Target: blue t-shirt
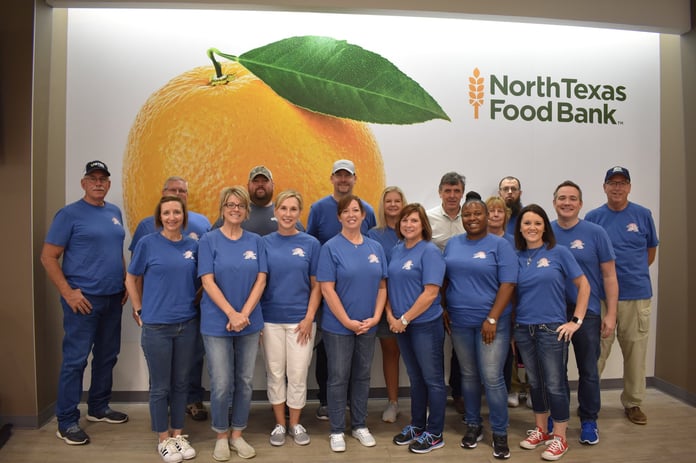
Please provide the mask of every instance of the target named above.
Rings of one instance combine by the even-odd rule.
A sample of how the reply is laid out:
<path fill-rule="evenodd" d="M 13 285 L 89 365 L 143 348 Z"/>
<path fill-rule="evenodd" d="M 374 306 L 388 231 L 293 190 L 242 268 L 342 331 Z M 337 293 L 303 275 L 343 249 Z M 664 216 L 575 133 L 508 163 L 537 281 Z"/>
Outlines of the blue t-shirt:
<path fill-rule="evenodd" d="M 184 322 L 195 318 L 198 314 L 194 304 L 196 293 L 200 285 L 200 280 L 197 276 L 197 258 L 198 242 L 192 238 L 185 236 L 182 240 L 175 242 L 166 238 L 159 233 L 153 233 L 142 238 L 136 247 L 128 268 L 130 274 L 143 277 L 142 311 L 141 318 L 145 324 L 171 324 Z"/>
<path fill-rule="evenodd" d="M 308 220 L 307 233 L 317 238 L 322 245 L 335 236 L 341 231 L 342 227 L 338 219 L 338 201 L 335 200 L 331 194 L 313 203 L 310 209 Z M 373 209 L 368 203 L 363 200 L 362 203 L 366 214 L 361 226 L 362 235 L 366 235 L 368 231 L 376 225 L 376 220 Z"/>
<path fill-rule="evenodd" d="M 387 226 L 383 228 L 373 227 L 368 231 L 367 236 L 380 243 L 384 250 L 388 263 L 391 258 L 391 254 L 394 248 L 399 242 L 395 229 Z"/>
<path fill-rule="evenodd" d="M 117 206 L 106 202 L 104 206 L 94 206 L 81 199 L 60 209 L 56 214 L 44 242 L 57 246 L 63 247 L 62 271 L 69 285 L 73 288 L 78 288 L 85 294 L 98 296 L 115 295 L 124 291 L 124 281 L 125 273 L 123 257 L 123 246 L 125 234 L 121 212 Z"/>
<path fill-rule="evenodd" d="M 491 234 L 477 240 L 470 240 L 463 234 L 451 238 L 444 251 L 448 284 L 446 291 L 447 309 L 452 325 L 458 327 L 480 326 L 487 317 L 494 303 L 501 283 L 517 283 L 518 267 L 516 253 L 507 240 Z M 505 308 L 501 318 L 509 316 L 511 312 L 511 302 Z"/>
<path fill-rule="evenodd" d="M 306 317 L 311 290 L 310 276 L 316 276 L 321 246 L 316 238 L 303 232 L 290 236 L 280 235 L 277 231 L 263 237 L 268 269 L 267 281 L 261 303 L 265 323 L 298 323 Z"/>
<path fill-rule="evenodd" d="M 556 220 L 551 223 L 557 244 L 567 247 L 575 258 L 589 282 L 591 290 L 588 306 L 588 311 L 600 315 L 600 300 L 605 298 L 603 275 L 601 269 L 601 264 L 615 260 L 615 257 L 611 242 L 605 230 L 601 227 L 585 220 L 580 220 L 576 225 L 568 229 L 561 228 Z M 570 302 L 575 304 L 577 300 L 577 287 L 570 281 L 567 285 L 567 295 Z"/>
<path fill-rule="evenodd" d="M 518 272 L 516 323 L 527 325 L 550 323 L 558 323 L 562 324 L 567 322 L 567 306 L 565 292 L 567 282 L 584 274 L 575 259 L 567 248 L 558 245 L 549 250 L 544 244 L 541 248 L 523 250 L 517 252 L 519 273 Z"/>
<path fill-rule="evenodd" d="M 394 317 L 399 318 L 410 309 L 416 300 L 423 292 L 426 285 L 442 286 L 445 273 L 445 262 L 441 251 L 434 243 L 422 240 L 410 249 L 406 247 L 404 243 L 399 243 L 392 251 L 392 256 L 388 266 L 388 294 Z M 429 322 L 442 316 L 443 310 L 440 301 L 439 290 L 438 295 L 428 309 L 410 322 L 414 324 Z"/>
<path fill-rule="evenodd" d="M 326 242 L 321 249 L 317 274 L 317 282 L 334 282 L 336 292 L 349 318 L 355 320 L 363 320 L 374 316 L 377 296 L 381 280 L 387 277 L 387 270 L 386 257 L 381 245 L 377 242 L 363 235 L 363 244 L 355 245 L 346 239 L 342 234 L 338 234 Z M 322 330 L 336 334 L 355 334 L 340 323 L 331 311 L 325 300 L 322 304 Z M 376 330 L 376 325 L 370 331 Z"/>
<path fill-rule="evenodd" d="M 206 232 L 210 231 L 211 225 L 207 217 L 201 214 L 192 211 L 188 211 L 188 219 L 187 226 L 182 233 L 198 241 Z M 143 219 L 138 225 L 133 235 L 128 250 L 133 252 L 140 239 L 158 230 L 155 224 L 154 216 L 150 216 Z"/>
<path fill-rule="evenodd" d="M 652 297 L 652 291 L 647 254 L 647 249 L 656 247 L 659 243 L 653 219 L 650 210 L 634 203 L 629 202 L 626 208 L 621 211 L 613 211 L 605 204 L 591 211 L 585 216 L 585 220 L 598 224 L 605 229 L 612 243 L 616 258 L 616 270 L 619 287 L 619 300 L 629 300 L 648 299 Z"/>
<path fill-rule="evenodd" d="M 232 240 L 226 237 L 219 228 L 203 235 L 199 243 L 198 266 L 198 276 L 213 274 L 217 285 L 227 300 L 237 312 L 241 311 L 257 278 L 259 273 L 267 273 L 267 263 L 262 238 L 255 233 L 244 231 L 238 240 Z M 201 303 L 201 333 L 205 335 L 218 336 L 236 336 L 254 333 L 260 331 L 263 327 L 263 317 L 259 302 L 249 316 L 250 324 L 240 332 L 226 331 L 228 318 L 225 314 L 204 291 Z"/>

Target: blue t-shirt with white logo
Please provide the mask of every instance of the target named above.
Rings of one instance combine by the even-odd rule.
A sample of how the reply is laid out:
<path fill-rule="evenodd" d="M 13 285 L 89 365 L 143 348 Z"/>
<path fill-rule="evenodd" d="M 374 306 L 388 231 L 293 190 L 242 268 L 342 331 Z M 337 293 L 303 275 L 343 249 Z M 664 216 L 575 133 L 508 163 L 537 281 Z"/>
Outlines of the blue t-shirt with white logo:
<path fill-rule="evenodd" d="M 145 324 L 171 324 L 184 322 L 194 318 L 199 314 L 194 305 L 196 293 L 200 285 L 200 280 L 197 276 L 197 259 L 198 241 L 186 236 L 179 241 L 172 241 L 166 238 L 160 233 L 153 233 L 142 238 L 135 248 L 128 270 L 130 274 L 143 277 L 142 309 L 141 318 Z"/>
<path fill-rule="evenodd" d="M 259 274 L 268 272 L 262 237 L 254 233 L 245 230 L 237 241 L 226 237 L 219 228 L 205 234 L 199 242 L 198 267 L 198 276 L 213 274 L 217 285 L 227 300 L 237 312 L 241 311 Z M 263 317 L 259 302 L 249 316 L 250 324 L 240 332 L 226 331 L 228 318 L 225 314 L 204 291 L 201 303 L 201 333 L 205 335 L 218 336 L 237 336 L 250 334 L 260 331 L 263 327 Z"/>
<path fill-rule="evenodd" d="M 307 233 L 317 238 L 322 245 L 335 236 L 341 231 L 342 227 L 338 219 L 338 201 L 331 195 L 320 199 L 311 205 L 308 218 Z M 374 209 L 366 202 L 362 199 L 362 204 L 366 215 L 361 225 L 361 231 L 364 236 L 369 230 L 376 225 L 376 219 L 374 213 Z"/>
<path fill-rule="evenodd" d="M 336 292 L 341 301 L 346 312 L 352 320 L 364 320 L 374 316 L 377 296 L 381 281 L 387 277 L 387 269 L 386 258 L 382 246 L 377 242 L 363 235 L 363 244 L 357 245 L 352 243 L 339 233 L 324 244 L 321 249 L 317 274 L 317 282 L 334 282 Z M 322 330 L 335 334 L 355 334 L 340 323 L 331 311 L 325 300 L 322 304 Z M 376 331 L 376 326 L 369 331 Z"/>
<path fill-rule="evenodd" d="M 388 263 L 391 258 L 391 254 L 395 246 L 399 243 L 399 239 L 394 228 L 386 226 L 384 227 L 374 227 L 368 231 L 367 236 L 373 239 L 381 244 L 384 250 Z"/>
<path fill-rule="evenodd" d="M 388 295 L 394 317 L 399 318 L 410 309 L 416 300 L 424 290 L 425 285 L 435 285 L 441 288 L 445 272 L 445 262 L 441 251 L 434 243 L 422 240 L 410 249 L 406 247 L 404 243 L 399 243 L 392 251 L 392 256 L 388 268 Z M 416 324 L 428 322 L 441 317 L 443 311 L 440 300 L 439 291 L 437 296 L 428 309 L 410 322 Z"/>
<path fill-rule="evenodd" d="M 616 270 L 619 287 L 619 300 L 631 300 L 648 299 L 652 297 L 652 291 L 647 254 L 647 249 L 656 247 L 659 243 L 653 219 L 650 210 L 642 206 L 629 202 L 626 208 L 620 211 L 613 211 L 605 204 L 591 211 L 585 216 L 585 220 L 602 226 L 606 231 L 612 243 L 616 258 Z"/>
<path fill-rule="evenodd" d="M 507 240 L 491 234 L 477 240 L 467 239 L 466 235 L 459 235 L 450 239 L 444 251 L 444 257 L 446 264 L 446 275 L 448 282 L 446 293 L 447 311 L 453 326 L 462 327 L 480 326 L 487 317 L 494 303 L 501 283 L 516 283 L 518 272 L 517 258 L 514 250 Z M 509 316 L 512 310 L 510 302 L 505 308 L 501 318 Z"/>
<path fill-rule="evenodd" d="M 553 221 L 551 225 L 558 245 L 567 247 L 575 258 L 589 282 L 591 290 L 588 306 L 588 311 L 600 315 L 600 300 L 604 298 L 604 284 L 601 264 L 615 260 L 615 256 L 611 242 L 605 230 L 600 226 L 585 220 L 581 220 L 571 228 L 565 229 L 559 226 L 557 221 Z M 575 304 L 577 300 L 577 287 L 570 281 L 567 285 L 567 295 L 570 302 Z"/>
<path fill-rule="evenodd" d="M 125 234 L 121 212 L 117 206 L 106 202 L 103 206 L 95 206 L 82 199 L 65 206 L 57 212 L 44 242 L 64 248 L 62 259 L 62 271 L 69 285 L 73 288 L 78 288 L 85 294 L 99 296 L 115 295 L 123 292 L 125 271 L 123 257 L 123 246 Z"/>
<path fill-rule="evenodd" d="M 267 281 L 261 303 L 265 323 L 297 323 L 304 319 L 306 315 L 311 291 L 311 284 L 310 277 L 316 276 L 321 246 L 316 238 L 303 232 L 288 236 L 274 232 L 263 237 L 268 269 Z"/>

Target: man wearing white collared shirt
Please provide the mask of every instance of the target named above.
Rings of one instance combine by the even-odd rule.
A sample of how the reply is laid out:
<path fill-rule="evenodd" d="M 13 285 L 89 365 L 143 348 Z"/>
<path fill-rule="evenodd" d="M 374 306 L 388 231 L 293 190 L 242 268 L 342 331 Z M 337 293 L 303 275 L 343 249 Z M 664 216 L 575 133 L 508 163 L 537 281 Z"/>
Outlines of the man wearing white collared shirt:
<path fill-rule="evenodd" d="M 427 215 L 433 232 L 432 241 L 443 251 L 449 239 L 453 236 L 464 233 L 464 230 L 461 218 L 461 202 L 464 195 L 465 181 L 465 177 L 455 172 L 448 172 L 442 176 L 438 189 L 439 195 L 442 201 L 440 205 L 427 211 Z"/>

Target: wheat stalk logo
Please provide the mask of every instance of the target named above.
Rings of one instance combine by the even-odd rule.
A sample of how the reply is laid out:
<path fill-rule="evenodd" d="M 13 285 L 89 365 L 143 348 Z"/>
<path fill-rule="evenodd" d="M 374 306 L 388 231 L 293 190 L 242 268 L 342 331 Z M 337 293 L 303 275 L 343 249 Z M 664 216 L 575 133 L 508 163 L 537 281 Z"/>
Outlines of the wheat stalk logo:
<path fill-rule="evenodd" d="M 479 119 L 479 107 L 483 105 L 484 99 L 484 78 L 480 76 L 480 72 L 478 68 L 475 68 L 473 72 L 473 77 L 469 77 L 469 104 L 474 107 L 474 119 Z"/>

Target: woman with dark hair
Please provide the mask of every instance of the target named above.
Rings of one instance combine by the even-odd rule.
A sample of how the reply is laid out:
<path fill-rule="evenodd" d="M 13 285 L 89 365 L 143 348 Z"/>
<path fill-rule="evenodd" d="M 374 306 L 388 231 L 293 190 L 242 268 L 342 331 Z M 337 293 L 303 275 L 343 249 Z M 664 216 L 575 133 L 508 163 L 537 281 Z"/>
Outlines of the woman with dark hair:
<path fill-rule="evenodd" d="M 177 196 L 164 196 L 158 203 L 154 214 L 155 224 L 161 231 L 144 237 L 136 244 L 126 277 L 126 286 L 133 308 L 133 317 L 141 328 L 141 344 L 148 367 L 150 388 L 149 393 L 149 404 L 152 430 L 159 434 L 158 451 L 164 462 L 173 463 L 196 457 L 196 452 L 182 433 L 185 417 L 190 369 L 193 364 L 199 321 L 195 303 L 200 284 L 196 274 L 198 241 L 183 234 L 187 221 L 186 204 Z"/>
<path fill-rule="evenodd" d="M 400 353 L 395 334 L 390 331 L 386 316 L 384 313 L 378 325 L 377 333 L 382 351 L 382 362 L 385 384 L 387 392 L 388 404 L 382 415 L 382 421 L 390 423 L 396 422 L 399 411 L 398 399 L 399 391 L 399 365 Z M 399 241 L 396 230 L 400 213 L 406 203 L 405 196 L 402 190 L 396 186 L 388 186 L 383 190 L 377 216 L 377 226 L 368 231 L 368 237 L 377 241 L 383 246 L 388 263 L 389 262 L 392 250 Z"/>
<path fill-rule="evenodd" d="M 589 283 L 569 250 L 562 246 L 556 246 L 556 241 L 546 212 L 537 204 L 530 204 L 522 209 L 515 227 L 515 240 L 518 251 L 518 265 L 517 304 L 514 337 L 527 371 L 535 416 L 535 429 L 528 431 L 528 437 L 519 443 L 523 449 L 533 449 L 542 444 L 548 445 L 541 455 L 543 459 L 552 461 L 560 459 L 567 451 L 566 431 L 569 418 L 569 391 L 567 373 L 568 344 L 574 332 L 578 330 L 587 309 L 590 291 Z M 571 280 L 578 290 L 577 303 L 571 321 L 567 321 L 566 308 L 566 286 Z M 553 435 L 548 430 L 549 415 L 553 425 Z"/>
<path fill-rule="evenodd" d="M 213 457 L 217 461 L 230 460 L 230 449 L 235 450 L 241 458 L 253 458 L 256 454 L 255 449 L 245 441 L 241 434 L 247 425 L 252 395 L 252 381 L 263 320 L 260 301 L 266 282 L 267 266 L 262 237 L 242 229 L 241 223 L 248 218 L 250 209 L 250 198 L 246 188 L 242 186 L 226 187 L 221 194 L 219 209 L 223 222 L 221 227 L 205 234 L 199 242 L 199 262 L 198 273 L 201 278 L 204 292 L 201 304 L 201 329 L 207 357 L 210 380 L 212 429 L 217 434 Z"/>
<path fill-rule="evenodd" d="M 377 444 L 366 425 L 367 405 L 370 383 L 370 370 L 375 347 L 376 327 L 382 314 L 386 300 L 386 282 L 387 270 L 385 254 L 381 244 L 361 234 L 361 226 L 366 214 L 363 204 L 359 197 L 351 194 L 340 199 L 337 207 L 338 219 L 341 225 L 341 232 L 327 241 L 321 249 L 317 277 L 323 297 L 322 333 L 328 360 L 328 380 L 327 385 L 328 411 L 331 430 L 330 445 L 334 452 L 345 452 L 344 430 L 348 388 L 350 382 L 350 409 L 352 434 L 363 446 L 372 447 Z"/>
<path fill-rule="evenodd" d="M 443 431 L 447 394 L 444 378 L 444 325 L 442 319 L 443 310 L 440 304 L 440 293 L 445 271 L 445 263 L 439 248 L 431 242 L 432 232 L 426 212 L 420 204 L 409 204 L 400 212 L 397 233 L 401 241 L 393 250 L 389 266 L 387 317 L 391 330 L 396 333 L 399 346 L 410 379 L 411 405 L 411 423 L 392 439 L 396 445 L 408 445 L 411 452 L 426 453 L 444 446 Z"/>
<path fill-rule="evenodd" d="M 507 394 L 503 370 L 509 348 L 511 335 L 511 299 L 517 279 L 517 261 L 514 249 L 505 239 L 488 233 L 488 211 L 485 203 L 478 199 L 469 199 L 462 206 L 462 221 L 466 233 L 451 238 L 444 251 L 446 266 L 446 306 L 449 317 L 452 342 L 458 358 L 461 372 L 462 394 L 465 404 L 464 420 L 467 426 L 460 446 L 472 450 L 483 437 L 483 420 L 481 416 L 481 384 L 485 392 L 490 412 L 489 420 L 492 432 L 493 457 L 506 460 L 510 455 L 507 438 L 508 417 Z"/>

